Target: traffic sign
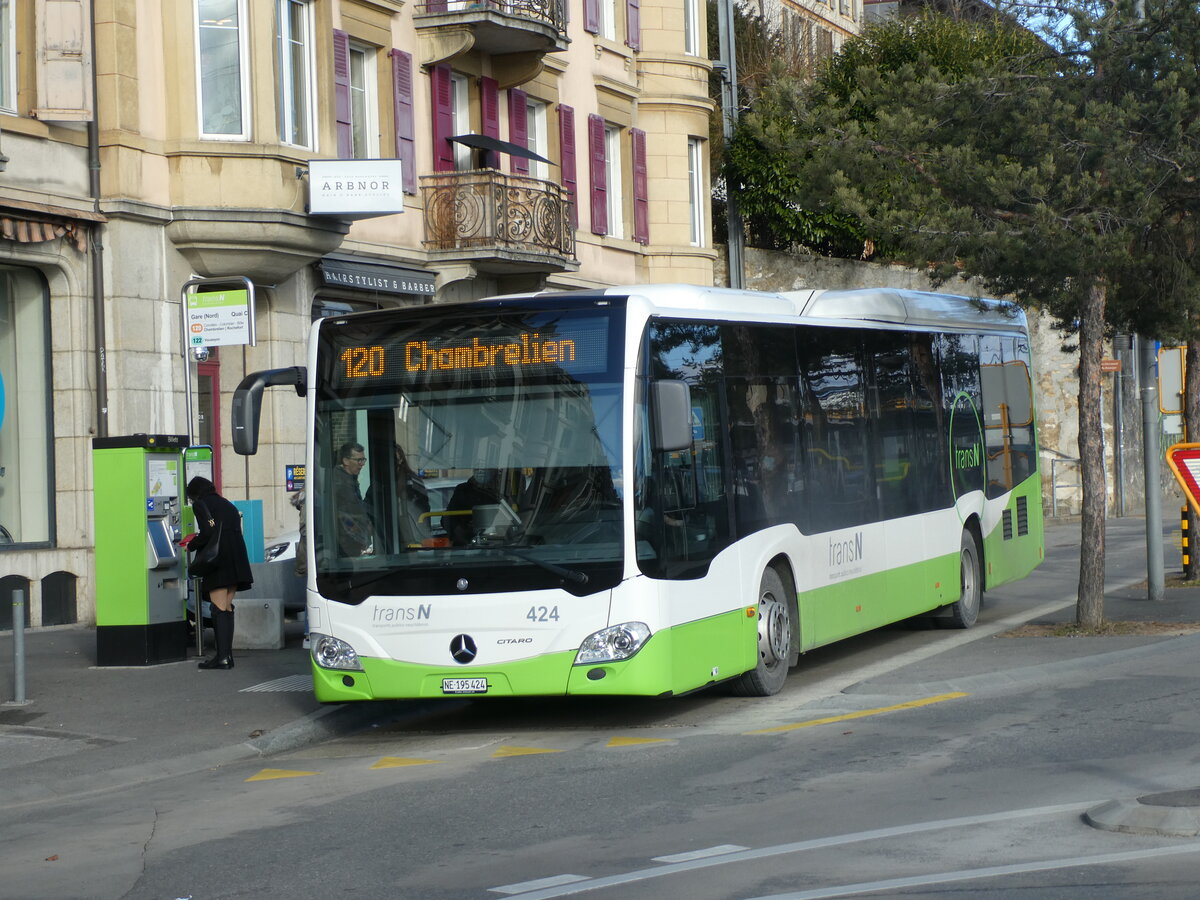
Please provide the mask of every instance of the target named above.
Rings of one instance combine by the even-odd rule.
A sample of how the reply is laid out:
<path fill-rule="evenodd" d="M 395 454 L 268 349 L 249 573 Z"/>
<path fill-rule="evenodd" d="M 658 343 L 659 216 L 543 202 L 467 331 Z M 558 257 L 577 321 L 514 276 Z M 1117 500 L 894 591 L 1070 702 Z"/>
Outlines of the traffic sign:
<path fill-rule="evenodd" d="M 1185 364 L 1186 346 L 1173 346 L 1159 348 L 1157 360 L 1159 403 L 1160 411 L 1166 415 L 1184 413 L 1183 393 L 1186 370 Z"/>
<path fill-rule="evenodd" d="M 1166 453 L 1167 461 L 1193 509 L 1200 515 L 1200 443 L 1179 443 L 1170 447 Z"/>

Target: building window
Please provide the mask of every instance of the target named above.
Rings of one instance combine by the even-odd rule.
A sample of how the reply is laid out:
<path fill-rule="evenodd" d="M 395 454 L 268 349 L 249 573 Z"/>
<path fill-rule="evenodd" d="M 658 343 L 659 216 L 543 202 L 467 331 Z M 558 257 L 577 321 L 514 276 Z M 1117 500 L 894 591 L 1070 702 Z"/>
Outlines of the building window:
<path fill-rule="evenodd" d="M 375 70 L 375 49 L 366 46 L 351 44 L 349 52 L 350 73 L 350 102 L 353 154 L 354 158 L 378 158 L 379 152 L 377 113 L 377 104 L 375 98 L 376 75 Z"/>
<path fill-rule="evenodd" d="M 244 21 L 244 0 L 196 0 L 196 57 L 198 61 L 198 102 L 200 113 L 200 134 L 201 138 L 246 140 L 250 138 L 247 113 L 249 104 Z"/>
<path fill-rule="evenodd" d="M 16 33 L 12 0 L 0 0 L 0 110 L 16 113 L 16 60 L 15 39 Z"/>
<path fill-rule="evenodd" d="M 604 129 L 605 147 L 605 174 L 607 189 L 607 209 L 608 235 L 617 238 L 624 238 L 623 215 L 622 168 L 621 139 L 622 129 L 617 125 L 606 124 Z"/>
<path fill-rule="evenodd" d="M 547 105 L 543 101 L 526 98 L 526 145 L 528 149 L 544 157 L 549 158 L 549 147 L 547 127 Z M 550 176 L 549 164 L 531 159 L 529 173 L 532 177 L 543 180 L 548 180 Z"/>
<path fill-rule="evenodd" d="M 684 52 L 689 55 L 700 55 L 701 51 L 699 17 L 699 0 L 684 0 Z"/>
<path fill-rule="evenodd" d="M 53 484 L 50 355 L 47 290 L 41 276 L 30 268 L 0 266 L 0 547 L 7 544 L 43 544 L 52 541 Z"/>
<path fill-rule="evenodd" d="M 616 0 L 599 0 L 599 35 L 603 38 L 614 41 L 616 40 Z"/>
<path fill-rule="evenodd" d="M 450 80 L 451 90 L 451 100 L 450 111 L 452 135 L 473 133 L 470 120 L 470 108 L 469 104 L 470 84 L 468 77 L 458 73 L 453 73 Z M 469 146 L 455 142 L 453 146 L 455 171 L 468 171 L 474 168 L 472 150 Z"/>
<path fill-rule="evenodd" d="M 313 134 L 313 99 L 315 95 L 313 87 L 313 54 L 311 6 L 306 0 L 278 0 L 277 13 L 278 38 L 280 139 L 284 143 L 308 149 L 315 149 Z"/>
<path fill-rule="evenodd" d="M 700 138 L 688 138 L 688 164 L 690 227 L 690 243 L 695 246 L 703 246 L 705 241 L 704 210 L 707 204 L 703 186 L 704 173 L 703 158 L 703 142 Z"/>

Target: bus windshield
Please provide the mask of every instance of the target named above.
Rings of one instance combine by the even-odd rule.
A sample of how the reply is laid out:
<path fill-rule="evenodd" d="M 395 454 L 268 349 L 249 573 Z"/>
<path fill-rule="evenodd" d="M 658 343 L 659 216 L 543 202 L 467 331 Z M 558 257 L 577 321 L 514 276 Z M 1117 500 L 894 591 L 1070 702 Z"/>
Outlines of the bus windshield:
<path fill-rule="evenodd" d="M 510 311 L 500 307 L 376 313 L 323 321 L 318 339 L 315 450 L 313 535 L 319 591 L 331 599 L 358 602 L 372 594 L 420 595 L 562 586 L 584 594 L 616 583 L 621 572 L 622 525 L 620 312 L 609 303 L 601 307 Z"/>

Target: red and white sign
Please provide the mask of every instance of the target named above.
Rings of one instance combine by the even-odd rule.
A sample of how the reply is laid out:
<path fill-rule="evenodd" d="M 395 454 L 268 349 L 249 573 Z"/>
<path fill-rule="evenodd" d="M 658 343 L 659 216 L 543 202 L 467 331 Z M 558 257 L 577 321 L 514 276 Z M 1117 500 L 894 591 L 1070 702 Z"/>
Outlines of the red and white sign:
<path fill-rule="evenodd" d="M 1200 443 L 1181 443 L 1171 446 L 1166 453 L 1167 461 L 1193 509 L 1200 515 Z"/>

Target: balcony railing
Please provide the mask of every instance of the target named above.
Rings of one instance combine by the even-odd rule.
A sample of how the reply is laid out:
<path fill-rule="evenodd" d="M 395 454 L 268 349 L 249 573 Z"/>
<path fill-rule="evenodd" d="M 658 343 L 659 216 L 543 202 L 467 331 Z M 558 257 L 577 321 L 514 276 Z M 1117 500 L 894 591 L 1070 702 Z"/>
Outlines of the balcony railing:
<path fill-rule="evenodd" d="M 566 31 L 565 5 L 563 0 L 430 0 L 416 5 L 416 14 L 434 14 L 491 11 L 510 16 L 541 22 L 561 32 Z"/>
<path fill-rule="evenodd" d="M 435 30 L 450 26 L 468 26 L 472 34 L 472 45 L 475 50 L 493 54 L 508 54 L 532 51 L 542 53 L 564 51 L 567 45 L 567 24 L 564 0 L 427 0 L 415 7 L 414 25 L 420 30 Z"/>
<path fill-rule="evenodd" d="M 574 264 L 575 243 L 569 196 L 565 189 L 555 183 L 519 175 L 506 174 L 494 169 L 469 170 L 421 177 L 425 216 L 425 246 L 434 251 L 473 251 L 467 255 L 479 259 L 482 250 L 515 254 L 526 262 L 535 262 L 540 256 L 550 269 Z"/>

